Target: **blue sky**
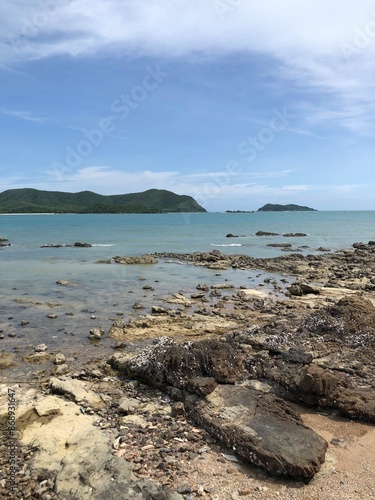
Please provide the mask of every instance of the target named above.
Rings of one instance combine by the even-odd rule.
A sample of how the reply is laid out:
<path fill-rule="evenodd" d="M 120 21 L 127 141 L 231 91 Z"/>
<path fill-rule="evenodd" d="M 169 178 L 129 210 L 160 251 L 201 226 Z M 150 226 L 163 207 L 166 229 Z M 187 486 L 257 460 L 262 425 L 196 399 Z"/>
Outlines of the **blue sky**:
<path fill-rule="evenodd" d="M 73 192 L 89 190 L 104 194 L 118 194 L 158 188 L 191 195 L 209 211 L 234 210 L 253 210 L 267 202 L 305 204 L 321 210 L 374 209 L 375 166 L 375 7 L 373 1 L 323 0 L 142 0 L 2 0 L 0 7 L 0 191 L 22 187 Z"/>

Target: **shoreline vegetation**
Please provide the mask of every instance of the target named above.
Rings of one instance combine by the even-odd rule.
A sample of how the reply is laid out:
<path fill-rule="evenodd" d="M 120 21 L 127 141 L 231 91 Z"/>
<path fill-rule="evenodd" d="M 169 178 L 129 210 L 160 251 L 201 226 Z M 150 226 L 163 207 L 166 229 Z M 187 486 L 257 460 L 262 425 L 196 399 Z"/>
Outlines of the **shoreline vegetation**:
<path fill-rule="evenodd" d="M 192 197 L 185 195 L 178 195 L 170 191 L 165 190 L 151 189 L 144 192 L 136 193 L 105 196 L 89 191 L 84 191 L 77 193 L 70 193 L 54 191 L 41 191 L 34 189 L 27 188 L 4 191 L 0 195 L 0 214 L 60 214 L 64 213 L 97 214 L 105 213 L 109 214 L 134 213 L 167 213 L 190 212 L 207 212 Z"/>
<path fill-rule="evenodd" d="M 112 265 L 145 265 L 145 270 L 161 261 L 211 268 L 224 277 L 221 284 L 199 283 L 189 293 L 171 289 L 169 297 L 158 298 L 148 311 L 137 301 L 130 316 L 114 319 L 109 330 L 93 323 L 88 342 L 97 347 L 98 356 L 84 363 L 62 347 L 59 351 L 51 350 L 47 344 L 34 345 L 27 354 L 1 352 L 1 367 L 6 374 L 17 372 L 17 365 L 32 364 L 40 367 L 31 384 L 3 382 L 0 386 L 0 427 L 4 433 L 7 416 L 6 400 L 9 388 L 17 401 L 16 424 L 18 435 L 17 458 L 18 468 L 13 476 L 19 498 L 99 498 L 214 499 L 218 500 L 294 498 L 298 500 L 371 498 L 375 488 L 373 447 L 375 442 L 375 240 L 335 252 L 312 255 L 291 254 L 273 258 L 254 258 L 241 254 L 229 255 L 216 250 L 208 252 L 148 254 L 137 258 L 124 256 L 112 259 Z M 261 270 L 278 274 L 264 283 L 268 288 L 254 290 L 225 281 L 225 269 Z M 112 343 L 113 355 L 100 356 L 100 344 L 107 339 Z M 2 476 L 2 496 L 10 494 L 10 483 Z M 71 286 L 69 280 L 59 280 L 54 286 Z M 3 453 L 1 465 L 6 472 L 8 465 Z M 8 332 L 3 332 L 1 341 L 4 349 Z M 141 285 L 144 294 L 148 285 Z"/>

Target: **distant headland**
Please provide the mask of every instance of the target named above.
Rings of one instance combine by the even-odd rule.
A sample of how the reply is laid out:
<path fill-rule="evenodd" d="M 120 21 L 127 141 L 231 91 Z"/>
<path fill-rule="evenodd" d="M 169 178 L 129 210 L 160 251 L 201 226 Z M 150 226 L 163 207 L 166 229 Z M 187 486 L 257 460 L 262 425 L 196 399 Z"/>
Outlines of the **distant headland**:
<path fill-rule="evenodd" d="M 71 193 L 55 191 L 44 191 L 28 188 L 8 190 L 0 193 L 0 213 L 13 214 L 22 213 L 27 214 L 68 213 L 78 213 L 82 214 L 95 213 L 110 213 L 114 214 L 121 213 L 163 213 L 186 212 L 207 212 L 192 197 L 185 195 L 178 195 L 168 190 L 151 189 L 144 192 L 106 196 L 89 191 L 84 191 L 76 193 Z"/>
<path fill-rule="evenodd" d="M 269 204 L 266 204 L 262 207 L 258 209 L 258 212 L 266 212 L 273 211 L 271 212 L 290 211 L 315 211 L 317 210 L 306 206 L 302 206 L 294 204 L 281 205 L 279 204 L 273 204 L 267 203 Z"/>
<path fill-rule="evenodd" d="M 281 205 L 279 204 L 272 204 L 268 203 L 258 209 L 257 212 L 270 212 L 293 211 L 317 211 L 317 210 L 306 206 L 302 206 L 294 204 Z M 243 210 L 226 210 L 226 213 L 255 213 L 255 211 Z"/>

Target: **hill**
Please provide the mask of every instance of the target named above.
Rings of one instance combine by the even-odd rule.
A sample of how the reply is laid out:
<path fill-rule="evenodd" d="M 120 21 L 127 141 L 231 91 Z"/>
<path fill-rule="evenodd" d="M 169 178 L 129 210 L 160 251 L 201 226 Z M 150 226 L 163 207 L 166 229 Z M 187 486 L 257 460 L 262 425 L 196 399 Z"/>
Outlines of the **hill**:
<path fill-rule="evenodd" d="M 144 192 L 105 196 L 89 191 L 84 191 L 76 193 L 70 193 L 55 191 L 44 191 L 28 188 L 3 191 L 0 195 L 0 213 L 160 213 L 183 212 L 207 212 L 192 197 L 184 195 L 178 195 L 170 191 L 165 190 L 151 189 Z"/>
<path fill-rule="evenodd" d="M 292 204 L 283 205 L 277 204 L 267 204 L 262 207 L 258 209 L 258 212 L 262 212 L 277 211 L 277 212 L 284 211 L 316 211 L 315 209 L 307 207 L 308 206 L 303 206 Z"/>

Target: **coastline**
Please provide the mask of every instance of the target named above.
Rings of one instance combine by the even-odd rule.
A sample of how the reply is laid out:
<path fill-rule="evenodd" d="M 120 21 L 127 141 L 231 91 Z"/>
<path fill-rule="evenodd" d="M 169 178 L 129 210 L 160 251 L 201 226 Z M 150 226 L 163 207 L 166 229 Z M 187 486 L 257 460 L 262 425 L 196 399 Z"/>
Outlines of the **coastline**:
<path fill-rule="evenodd" d="M 158 258 L 175 260 L 220 271 L 230 268 L 259 269 L 295 277 L 286 296 L 281 282 L 271 283 L 273 292 L 233 286 L 227 282 L 202 284 L 192 298 L 170 289 L 169 302 L 141 312 L 137 320 L 115 319 L 110 327 L 91 341 L 99 347 L 103 337 L 112 339 L 114 355 L 80 364 L 79 358 L 42 348 L 30 350 L 29 362 L 42 362 L 40 373 L 30 384 L 1 384 L 2 402 L 10 385 L 16 392 L 18 405 L 17 422 L 21 454 L 29 474 L 16 476 L 21 489 L 48 487 L 43 493 L 69 499 L 70 493 L 88 491 L 79 479 L 78 455 L 69 462 L 63 452 L 49 466 L 48 479 L 38 480 L 37 476 L 56 452 L 57 448 L 40 445 L 59 421 L 68 424 L 75 415 L 85 421 L 73 449 L 88 456 L 93 452 L 87 442 L 88 436 L 100 443 L 101 455 L 94 458 L 99 463 L 111 462 L 112 474 L 119 464 L 125 468 L 120 483 L 134 490 L 136 483 L 144 493 L 155 488 L 166 498 L 269 498 L 315 499 L 320 498 L 370 498 L 375 488 L 373 474 L 374 458 L 370 453 L 374 442 L 373 411 L 375 367 L 373 357 L 375 286 L 373 279 L 375 246 L 372 242 L 336 253 L 308 256 L 295 254 L 266 259 L 256 259 L 241 255 L 227 255 L 217 251 L 182 254 L 158 254 Z M 245 353 L 246 379 L 251 381 L 260 398 L 266 386 L 254 383 L 260 381 L 301 415 L 303 422 L 328 441 L 328 450 L 320 470 L 309 480 L 268 477 L 262 469 L 247 464 L 231 450 L 226 449 L 194 420 L 195 409 L 191 410 L 178 382 L 171 383 L 168 371 L 160 387 L 149 388 L 141 371 L 129 381 L 129 361 L 135 358 L 157 338 L 166 336 L 178 343 L 187 342 L 199 346 L 201 342 L 212 342 L 211 347 L 229 345 Z M 330 377 L 330 383 L 321 394 L 310 388 L 305 395 L 302 385 L 292 381 L 310 367 L 322 369 L 319 376 Z M 364 305 L 369 323 L 362 323 L 359 316 L 349 320 L 347 314 Z M 106 481 L 89 474 L 86 482 L 99 492 Z M 175 428 L 165 443 L 158 444 L 159 429 Z M 69 470 L 75 470 L 76 481 L 68 485 L 67 476 Z M 182 386 L 184 394 L 197 394 L 190 386 Z M 242 384 L 244 380 L 232 380 L 230 384 Z M 62 460 L 65 464 L 63 471 L 57 472 Z M 63 431 L 56 439 L 67 440 Z M 39 451 L 29 452 L 39 442 Z M 101 498 L 98 492 L 86 498 Z M 339 313 L 342 322 L 335 322 Z M 354 403 L 351 390 L 357 395 Z M 361 481 L 357 478 L 361 466 Z M 321 330 L 324 324 L 328 334 Z"/>

